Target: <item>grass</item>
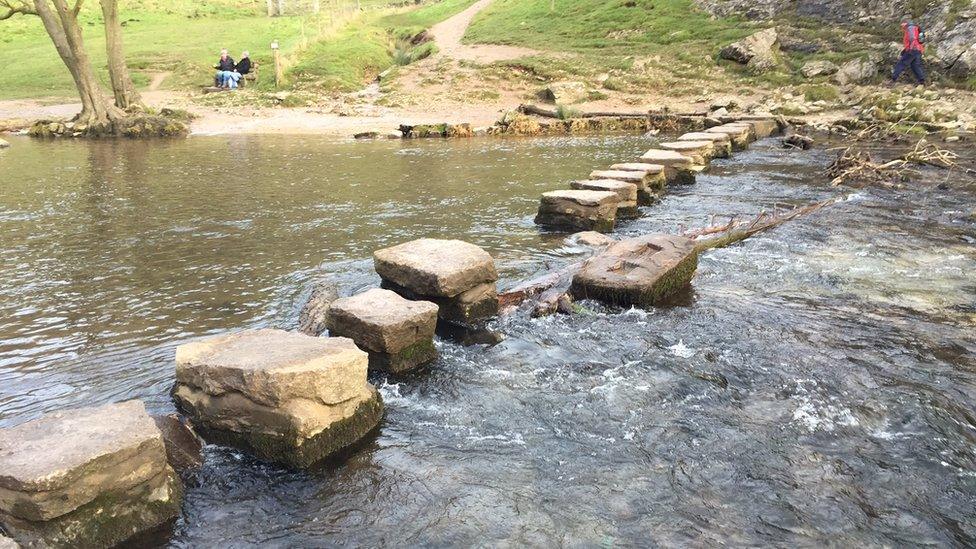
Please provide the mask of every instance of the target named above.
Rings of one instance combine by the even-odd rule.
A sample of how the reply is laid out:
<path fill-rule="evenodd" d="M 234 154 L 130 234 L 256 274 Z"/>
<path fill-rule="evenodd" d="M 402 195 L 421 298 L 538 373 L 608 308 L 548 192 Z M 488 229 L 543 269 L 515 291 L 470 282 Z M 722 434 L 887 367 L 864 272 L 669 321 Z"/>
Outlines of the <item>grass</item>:
<path fill-rule="evenodd" d="M 832 101 L 836 101 L 841 97 L 838 88 L 830 84 L 817 84 L 805 86 L 803 90 L 804 96 L 807 101 L 813 102 L 822 100 L 830 102 Z"/>
<path fill-rule="evenodd" d="M 242 50 L 250 50 L 252 59 L 262 64 L 260 89 L 271 86 L 271 41 L 278 40 L 286 67 L 320 71 L 315 77 L 324 83 L 347 89 L 361 83 L 379 68 L 392 65 L 394 46 L 387 36 L 387 29 L 409 27 L 421 29 L 470 5 L 474 0 L 445 0 L 412 11 L 384 9 L 403 4 L 402 0 L 360 0 L 366 14 L 356 19 L 354 12 L 355 0 L 338 0 L 338 16 L 329 13 L 330 2 L 322 2 L 322 11 L 318 15 L 309 13 L 270 18 L 266 16 L 265 2 L 258 0 L 128 0 L 120 5 L 127 59 L 137 86 L 146 87 L 156 72 L 173 73 L 164 82 L 163 89 L 191 89 L 207 84 L 212 78 L 212 67 L 221 48 L 228 47 L 236 60 Z M 10 20 L 0 21 L 0 57 L 4 64 L 0 87 L 0 99 L 75 96 L 75 86 L 36 16 L 16 16 Z M 101 14 L 97 2 L 86 2 L 80 16 L 88 52 L 103 82 L 108 85 Z M 351 20 L 350 29 L 343 28 Z"/>

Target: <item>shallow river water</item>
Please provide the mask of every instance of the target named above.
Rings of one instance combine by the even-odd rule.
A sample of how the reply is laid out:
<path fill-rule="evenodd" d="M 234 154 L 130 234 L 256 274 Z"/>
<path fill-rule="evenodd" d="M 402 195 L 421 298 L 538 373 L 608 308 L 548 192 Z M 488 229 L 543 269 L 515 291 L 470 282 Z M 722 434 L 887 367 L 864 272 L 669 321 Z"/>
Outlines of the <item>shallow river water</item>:
<path fill-rule="evenodd" d="M 207 447 L 205 465 L 188 483 L 182 519 L 154 544 L 173 547 L 472 546 L 973 546 L 976 542 L 976 224 L 971 218 L 976 188 L 951 179 L 946 189 L 929 183 L 901 191 L 834 189 L 822 177 L 828 152 L 789 153 L 769 140 L 714 166 L 695 186 L 680 188 L 616 232 L 632 234 L 706 226 L 712 214 L 745 214 L 847 194 L 848 200 L 732 247 L 705 253 L 690 293 L 674 306 L 650 311 L 608 309 L 588 302 L 586 314 L 531 320 L 519 314 L 496 321 L 507 340 L 492 347 L 438 343 L 442 357 L 424 372 L 394 379 L 371 375 L 388 407 L 381 429 L 343 462 L 304 473 L 287 471 L 224 448 Z M 193 338 L 242 327 L 293 327 L 310 282 L 328 273 L 347 295 L 378 284 L 370 259 L 372 250 L 418 237 L 457 237 L 486 247 L 498 260 L 504 287 L 576 260 L 585 252 L 532 225 L 538 195 L 611 163 L 635 159 L 651 142 L 639 137 L 344 143 L 305 137 L 196 138 L 172 142 L 38 142 L 17 138 L 0 155 L 0 428 L 61 408 L 141 397 L 154 412 L 171 412 L 174 347 Z"/>

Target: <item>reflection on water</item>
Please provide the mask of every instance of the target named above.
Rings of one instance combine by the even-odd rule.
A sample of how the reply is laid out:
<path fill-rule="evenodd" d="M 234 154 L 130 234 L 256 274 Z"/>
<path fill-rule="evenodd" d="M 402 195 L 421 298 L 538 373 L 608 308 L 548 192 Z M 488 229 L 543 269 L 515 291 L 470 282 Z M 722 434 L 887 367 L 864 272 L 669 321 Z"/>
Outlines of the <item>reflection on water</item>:
<path fill-rule="evenodd" d="M 382 430 L 345 463 L 306 473 L 288 472 L 223 448 L 209 447 L 205 466 L 188 489 L 183 516 L 167 543 L 182 547 L 260 544 L 276 546 L 367 545 L 812 545 L 971 545 L 976 543 L 976 226 L 962 214 L 973 207 L 973 188 L 920 186 L 900 192 L 862 190 L 838 205 L 736 246 L 706 254 L 687 303 L 668 309 L 618 311 L 587 303 L 588 314 L 532 320 L 516 316 L 497 321 L 507 340 L 493 347 L 440 344 L 441 358 L 425 372 L 405 378 L 375 377 L 389 409 Z M 312 138 L 197 138 L 169 143 L 16 141 L 0 158 L 0 426 L 61 407 L 142 397 L 154 411 L 169 411 L 174 346 L 201 335 L 242 327 L 291 326 L 308 280 L 329 271 L 347 294 L 375 284 L 370 251 L 419 236 L 461 237 L 487 247 L 499 260 L 504 285 L 576 259 L 579 251 L 537 231 L 531 221 L 539 194 L 612 162 L 635 158 L 649 143 L 641 138 L 336 143 Z M 736 156 L 617 231 L 632 234 L 705 225 L 712 215 L 746 215 L 834 195 L 819 176 L 826 155 L 786 153 L 767 142 Z"/>

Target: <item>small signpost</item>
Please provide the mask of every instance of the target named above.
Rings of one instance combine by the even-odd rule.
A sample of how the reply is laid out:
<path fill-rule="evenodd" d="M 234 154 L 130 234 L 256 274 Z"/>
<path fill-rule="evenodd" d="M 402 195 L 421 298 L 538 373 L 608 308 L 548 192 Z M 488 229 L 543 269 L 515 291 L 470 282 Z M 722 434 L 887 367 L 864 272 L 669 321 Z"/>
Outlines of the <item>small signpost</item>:
<path fill-rule="evenodd" d="M 270 46 L 272 50 L 274 69 L 274 84 L 276 88 L 279 87 L 283 79 L 283 77 L 280 59 L 279 44 L 277 40 L 273 40 Z"/>

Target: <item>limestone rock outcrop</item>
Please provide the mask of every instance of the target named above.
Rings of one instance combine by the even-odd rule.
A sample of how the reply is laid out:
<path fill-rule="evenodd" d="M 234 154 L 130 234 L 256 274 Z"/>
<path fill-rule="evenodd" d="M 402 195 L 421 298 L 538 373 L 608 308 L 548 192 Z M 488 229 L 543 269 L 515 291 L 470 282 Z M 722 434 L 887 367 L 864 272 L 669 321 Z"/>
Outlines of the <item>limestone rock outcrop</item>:
<path fill-rule="evenodd" d="M 820 76 L 829 76 L 835 74 L 840 69 L 837 65 L 829 61 L 823 60 L 807 61 L 800 70 L 802 75 L 807 78 L 814 78 Z"/>
<path fill-rule="evenodd" d="M 867 82 L 874 78 L 878 75 L 879 71 L 878 65 L 876 61 L 868 57 L 861 57 L 847 62 L 840 66 L 839 70 L 833 75 L 833 79 L 840 85 L 857 84 Z"/>
<path fill-rule="evenodd" d="M 162 435 L 140 401 L 128 401 L 104 406 L 54 412 L 10 428 L 0 430 L 0 525 L 19 543 L 26 546 L 44 546 L 109 547 L 119 544 L 135 535 L 162 525 L 179 515 L 182 484 L 168 462 Z"/>
<path fill-rule="evenodd" d="M 176 381 L 172 393 L 176 403 L 205 440 L 244 449 L 263 459 L 296 468 L 308 467 L 357 442 L 378 425 L 383 409 L 380 395 L 366 380 L 368 357 L 352 340 L 344 338 L 319 338 L 273 329 L 249 330 L 212 337 L 179 346 L 176 352 Z"/>
<path fill-rule="evenodd" d="M 775 28 L 769 28 L 753 34 L 720 50 L 720 57 L 729 60 L 745 65 L 753 72 L 758 73 L 766 72 L 776 67 L 779 62 L 779 37 Z"/>

